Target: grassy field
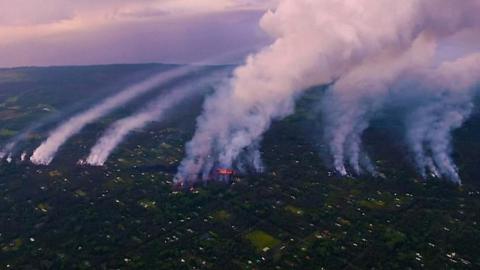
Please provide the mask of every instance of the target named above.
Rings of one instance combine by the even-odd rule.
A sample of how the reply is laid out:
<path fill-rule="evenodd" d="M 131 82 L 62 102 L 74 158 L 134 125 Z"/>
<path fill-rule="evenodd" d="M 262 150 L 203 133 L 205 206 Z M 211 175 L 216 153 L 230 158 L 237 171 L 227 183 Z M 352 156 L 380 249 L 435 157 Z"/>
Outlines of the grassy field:
<path fill-rule="evenodd" d="M 251 232 L 250 232 L 245 236 L 258 251 L 267 251 L 280 244 L 280 241 L 267 233 L 263 231 L 259 230 L 255 230 Z"/>

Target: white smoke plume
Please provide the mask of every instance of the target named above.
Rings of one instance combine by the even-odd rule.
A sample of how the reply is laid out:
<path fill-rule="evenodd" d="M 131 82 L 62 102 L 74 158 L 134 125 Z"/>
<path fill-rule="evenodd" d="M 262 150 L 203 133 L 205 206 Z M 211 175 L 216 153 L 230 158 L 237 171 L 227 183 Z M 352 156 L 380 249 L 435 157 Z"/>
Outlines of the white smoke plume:
<path fill-rule="evenodd" d="M 11 154 L 14 149 L 16 145 L 16 142 L 12 141 L 13 142 L 8 142 L 0 151 L 0 161 L 4 159 L 7 155 Z"/>
<path fill-rule="evenodd" d="M 276 10 L 267 12 L 261 20 L 261 27 L 275 39 L 274 43 L 258 53 L 247 58 L 245 65 L 236 70 L 229 86 L 218 90 L 215 96 L 206 101 L 203 115 L 199 117 L 197 130 L 192 140 L 187 146 L 187 157 L 182 161 L 176 178 L 176 182 L 192 182 L 207 178 L 212 169 L 217 166 L 228 167 L 237 166 L 246 159 L 249 166 L 255 166 L 253 159 L 244 154 L 248 148 L 259 144 L 262 135 L 269 127 L 272 121 L 284 118 L 293 112 L 295 100 L 304 90 L 312 86 L 336 82 L 331 91 L 334 103 L 330 105 L 344 108 L 345 117 L 333 119 L 333 126 L 327 126 L 327 137 L 331 137 L 331 151 L 336 161 L 337 170 L 342 174 L 346 174 L 345 159 L 357 174 L 361 171 L 360 160 L 365 160 L 363 167 L 368 170 L 373 170 L 368 157 L 362 158 L 361 135 L 368 125 L 370 115 L 381 107 L 389 85 L 414 68 L 426 66 L 433 60 L 418 53 L 433 47 L 442 39 L 479 25 L 480 0 L 455 1 L 447 0 L 406 0 L 402 1 L 380 0 L 280 0 Z M 375 71 L 382 71 L 377 82 Z M 338 130 L 342 132 L 341 138 L 335 139 Z M 358 89 L 368 89 L 360 93 L 356 94 Z"/>
<path fill-rule="evenodd" d="M 133 130 L 142 128 L 154 121 L 160 121 L 165 118 L 168 110 L 187 98 L 205 93 L 209 86 L 219 83 L 221 79 L 225 78 L 226 74 L 221 72 L 202 78 L 188 81 L 188 85 L 181 85 L 170 89 L 168 93 L 162 94 L 140 111 L 128 117 L 119 120 L 112 124 L 92 148 L 88 156 L 85 161 L 79 161 L 80 164 L 87 164 L 95 166 L 102 166 L 106 161 L 113 151 L 125 138 Z"/>
<path fill-rule="evenodd" d="M 108 88 L 102 89 L 97 90 L 95 94 L 84 100 L 80 100 L 71 104 L 68 104 L 68 108 L 57 111 L 51 113 L 46 117 L 32 123 L 19 132 L 18 134 L 8 140 L 0 149 L 0 161 L 9 154 L 13 155 L 17 155 L 23 142 L 27 141 L 32 134 L 42 129 L 51 124 L 55 123 L 64 119 L 66 115 L 71 115 L 76 112 L 89 105 L 97 101 L 101 98 L 105 96 L 105 92 L 111 88 L 109 86 Z M 124 84 L 128 81 L 123 79 L 116 83 L 120 86 Z M 136 77 L 134 76 L 126 79 L 130 81 Z M 25 158 L 20 161 L 24 161 Z"/>
<path fill-rule="evenodd" d="M 47 139 L 35 150 L 30 158 L 32 163 L 40 165 L 46 165 L 50 164 L 59 148 L 71 137 L 81 131 L 87 125 L 108 114 L 117 108 L 127 103 L 133 99 L 141 95 L 153 90 L 157 87 L 170 81 L 179 78 L 199 69 L 199 67 L 193 66 L 182 66 L 168 71 L 162 72 L 147 79 L 139 83 L 129 86 L 118 93 L 108 98 L 91 108 L 72 117 L 52 131 Z"/>
<path fill-rule="evenodd" d="M 384 100 L 388 97 L 388 93 L 392 84 L 399 79 L 429 66 L 434 55 L 435 43 L 421 34 L 412 44 L 411 47 L 401 52 L 396 51 L 383 53 L 369 59 L 343 76 L 333 85 L 322 103 L 322 108 L 325 120 L 325 139 L 328 143 L 334 168 L 339 174 L 344 175 L 349 174 L 345 162 L 354 173 L 358 175 L 365 171 L 375 175 L 376 171 L 367 154 L 362 151 L 362 134 L 368 128 L 370 119 L 374 113 L 382 107 Z"/>
<path fill-rule="evenodd" d="M 348 164 L 355 174 L 361 174 L 362 168 L 375 175 L 375 171 L 366 153 L 361 153 L 361 135 L 368 125 L 372 112 L 379 111 L 386 99 L 391 104 L 399 103 L 406 107 L 407 112 L 405 121 L 407 130 L 407 140 L 420 173 L 424 178 L 429 174 L 434 177 L 442 177 L 460 184 L 460 178 L 455 165 L 451 158 L 451 132 L 455 129 L 460 127 L 469 116 L 473 108 L 474 90 L 480 80 L 480 54 L 471 54 L 451 62 L 445 62 L 437 68 L 429 66 L 418 65 L 422 60 L 415 65 L 410 64 L 404 67 L 410 68 L 400 73 L 392 73 L 393 64 L 383 68 L 384 72 L 373 69 L 372 77 L 376 83 L 384 82 L 382 74 L 396 74 L 395 79 L 380 87 L 369 84 L 367 78 L 359 81 L 353 80 L 353 91 L 347 87 L 341 87 L 341 81 L 334 86 L 329 96 L 325 99 L 323 106 L 326 122 L 326 136 L 333 154 L 334 167 L 341 175 L 347 175 L 347 170 L 344 162 L 348 157 Z M 409 89 L 395 87 L 394 82 L 403 79 L 416 82 L 409 85 Z M 400 60 L 416 59 L 416 62 L 428 53 L 424 52 L 413 58 L 402 56 Z M 362 159 L 368 161 L 360 165 Z M 372 95 L 372 91 L 381 90 Z"/>
<path fill-rule="evenodd" d="M 457 168 L 451 157 L 452 146 L 451 141 L 451 132 L 460 127 L 469 117 L 473 108 L 473 99 L 480 82 L 480 53 L 473 53 L 453 61 L 444 63 L 434 70 L 427 71 L 419 85 L 424 92 L 430 93 L 429 98 L 425 98 L 418 108 L 414 109 L 408 114 L 406 122 L 407 130 L 407 138 L 420 173 L 424 178 L 429 174 L 435 177 L 444 177 L 456 183 L 461 183 Z"/>

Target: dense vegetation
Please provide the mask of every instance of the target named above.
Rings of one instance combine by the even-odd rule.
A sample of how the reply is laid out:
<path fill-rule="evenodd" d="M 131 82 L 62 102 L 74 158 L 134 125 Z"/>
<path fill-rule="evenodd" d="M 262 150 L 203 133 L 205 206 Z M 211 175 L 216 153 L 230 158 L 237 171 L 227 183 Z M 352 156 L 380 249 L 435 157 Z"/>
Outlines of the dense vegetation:
<path fill-rule="evenodd" d="M 421 180 L 412 169 L 396 126 L 400 124 L 387 116 L 380 116 L 364 137 L 384 178 L 359 177 L 341 179 L 330 173 L 319 153 L 325 148 L 316 138 L 321 131 L 315 111 L 315 101 L 321 98 L 322 89 L 313 89 L 299 102 L 296 114 L 274 125 L 266 135 L 262 148 L 268 170 L 263 174 L 235 177 L 231 184 L 211 182 L 184 193 L 172 190 L 171 182 L 184 148 L 194 129 L 196 116 L 200 113 L 202 100 L 189 100 L 164 122 L 156 123 L 131 135 L 102 168 L 75 166 L 76 161 L 85 155 L 90 147 L 109 123 L 135 110 L 149 97 L 142 98 L 88 127 L 66 144 L 50 166 L 36 166 L 17 160 L 0 164 L 0 269 L 342 269 L 476 269 L 480 268 L 480 215 L 480 194 L 477 165 L 480 161 L 480 118 L 477 114 L 455 134 L 455 159 L 459 165 L 464 184 L 461 188 L 437 179 Z M 0 70 L 0 141 L 4 142 L 31 124 L 47 118 L 49 123 L 31 134 L 23 147 L 31 152 L 47 134 L 46 130 L 63 118 L 91 104 L 96 98 L 117 91 L 118 87 L 170 67 L 161 65 L 117 65 L 93 67 L 25 68 Z"/>

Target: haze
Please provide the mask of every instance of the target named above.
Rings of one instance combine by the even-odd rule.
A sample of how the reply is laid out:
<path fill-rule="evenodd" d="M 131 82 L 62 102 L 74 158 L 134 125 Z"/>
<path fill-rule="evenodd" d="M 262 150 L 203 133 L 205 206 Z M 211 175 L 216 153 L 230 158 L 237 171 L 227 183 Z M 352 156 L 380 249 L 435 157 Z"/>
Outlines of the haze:
<path fill-rule="evenodd" d="M 215 54 L 261 47 L 268 43 L 268 37 L 258 28 L 258 21 L 266 9 L 274 6 L 275 1 L 267 0 L 114 0 L 96 1 L 91 0 L 81 1 L 55 0 L 36 1 L 28 0 L 10 1 L 0 0 L 0 67 L 43 65 L 78 65 L 155 62 L 182 63 L 190 63 L 203 60 Z M 232 59 L 224 59 L 223 62 L 238 62 L 243 57 L 236 57 Z"/>

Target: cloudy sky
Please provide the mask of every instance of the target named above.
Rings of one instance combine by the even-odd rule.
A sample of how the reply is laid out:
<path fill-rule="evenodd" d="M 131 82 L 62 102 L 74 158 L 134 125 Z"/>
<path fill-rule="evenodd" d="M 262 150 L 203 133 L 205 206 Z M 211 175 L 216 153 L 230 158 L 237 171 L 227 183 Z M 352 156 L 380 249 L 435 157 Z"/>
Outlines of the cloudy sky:
<path fill-rule="evenodd" d="M 4 67 L 34 65 L 64 65 L 157 62 L 181 63 L 202 62 L 235 62 L 246 52 L 254 50 L 268 43 L 270 39 L 258 28 L 258 21 L 265 10 L 274 8 L 276 0 L 80 0 L 0 0 L 0 66 Z"/>

